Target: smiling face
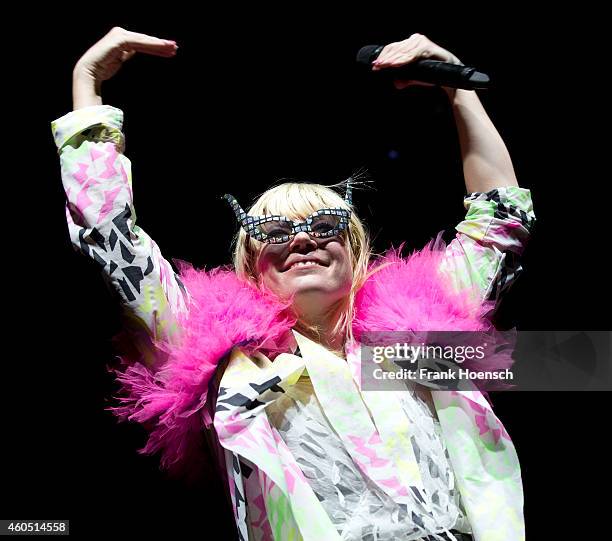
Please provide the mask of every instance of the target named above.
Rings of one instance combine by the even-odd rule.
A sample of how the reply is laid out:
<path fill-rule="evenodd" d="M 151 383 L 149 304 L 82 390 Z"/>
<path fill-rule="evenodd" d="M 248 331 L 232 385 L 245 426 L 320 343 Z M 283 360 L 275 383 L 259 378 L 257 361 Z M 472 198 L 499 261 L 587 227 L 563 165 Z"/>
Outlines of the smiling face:
<path fill-rule="evenodd" d="M 346 239 L 344 234 L 324 239 L 313 239 L 305 232 L 300 232 L 291 240 L 283 244 L 266 244 L 262 246 L 256 264 L 257 274 L 265 286 L 283 299 L 295 294 L 293 305 L 299 313 L 324 313 L 340 300 L 350 294 L 353 278 L 353 271 Z"/>
<path fill-rule="evenodd" d="M 369 236 L 364 226 L 355 213 L 351 212 L 348 227 L 334 236 L 326 238 L 312 238 L 306 231 L 300 231 L 289 241 L 277 244 L 261 242 L 249 236 L 244 227 L 239 228 L 233 257 L 234 267 L 238 276 L 246 281 L 271 291 L 283 299 L 293 298 L 292 306 L 298 317 L 303 329 L 317 327 L 320 331 L 350 335 L 355 292 L 365 279 L 371 254 Z M 338 208 L 354 211 L 341 194 L 330 188 L 345 188 L 345 182 L 330 186 L 310 183 L 288 182 L 271 188 L 262 194 L 248 212 L 249 216 L 284 216 L 295 223 L 300 223 L 320 209 Z M 318 224 L 320 228 L 325 231 L 325 224 Z"/>

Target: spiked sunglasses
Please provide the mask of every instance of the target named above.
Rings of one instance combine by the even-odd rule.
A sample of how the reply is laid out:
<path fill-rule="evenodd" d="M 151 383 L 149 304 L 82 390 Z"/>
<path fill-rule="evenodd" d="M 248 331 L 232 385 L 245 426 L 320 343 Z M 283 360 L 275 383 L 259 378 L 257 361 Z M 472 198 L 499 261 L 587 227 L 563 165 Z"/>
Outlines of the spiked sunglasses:
<path fill-rule="evenodd" d="M 335 236 L 344 230 L 348 228 L 351 212 L 342 208 L 325 208 L 315 211 L 302 222 L 297 222 L 281 215 L 273 215 L 251 216 L 246 213 L 232 195 L 226 193 L 222 198 L 228 201 L 234 212 L 237 220 L 249 236 L 261 242 L 279 244 L 287 242 L 294 238 L 297 233 L 304 231 L 314 238 L 326 238 Z M 352 176 L 346 182 L 345 200 L 348 205 L 352 205 L 352 190 L 351 186 Z"/>

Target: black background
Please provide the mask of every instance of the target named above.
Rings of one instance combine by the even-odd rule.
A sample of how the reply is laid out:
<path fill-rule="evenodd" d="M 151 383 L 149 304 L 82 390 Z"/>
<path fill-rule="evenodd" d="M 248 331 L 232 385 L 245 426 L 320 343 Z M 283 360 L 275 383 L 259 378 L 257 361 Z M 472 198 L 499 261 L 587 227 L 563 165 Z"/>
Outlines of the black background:
<path fill-rule="evenodd" d="M 377 189 L 355 192 L 354 202 L 374 235 L 376 251 L 403 241 L 417 249 L 443 228 L 451 239 L 454 225 L 462 219 L 464 189 L 457 135 L 446 97 L 439 89 L 414 88 L 401 92 L 375 84 L 355 67 L 354 55 L 362 44 L 395 42 L 419 31 L 492 77 L 493 89 L 478 94 L 510 150 L 520 185 L 531 189 L 539 223 L 523 260 L 524 274 L 501 305 L 498 321 L 522 329 L 609 329 L 608 298 L 607 240 L 609 236 L 605 134 L 606 87 L 592 68 L 603 55 L 597 13 L 551 12 L 537 16 L 532 11 L 451 13 L 436 5 L 422 14 L 385 5 L 335 14 L 295 5 L 290 9 L 238 8 L 192 12 L 166 6 L 163 11 L 114 12 L 103 6 L 86 14 L 73 7 L 69 15 L 40 16 L 28 29 L 28 38 L 12 46 L 22 59 L 15 100 L 4 104 L 23 132 L 6 147 L 15 170 L 9 184 L 18 194 L 4 205 L 17 214 L 4 233 L 27 255 L 9 258 L 8 300 L 12 316 L 6 339 L 17 344 L 17 354 L 9 356 L 4 384 L 3 518 L 70 518 L 72 533 L 113 535 L 121 529 L 137 536 L 171 533 L 177 538 L 209 538 L 214 524 L 219 539 L 232 539 L 232 520 L 217 478 L 191 488 L 163 477 L 156 458 L 137 455 L 146 437 L 142 427 L 120 424 L 104 409 L 115 388 L 104 367 L 111 355 L 110 338 L 118 329 L 118 313 L 94 265 L 72 250 L 64 218 L 64 195 L 49 123 L 71 110 L 71 70 L 78 57 L 114 25 L 176 41 L 180 48 L 175 59 L 135 56 L 103 90 L 104 101 L 125 111 L 126 154 L 132 161 L 137 222 L 157 241 L 166 257 L 183 259 L 209 267 L 228 262 L 235 221 L 218 197 L 229 189 L 245 206 L 280 177 L 333 183 L 345 178 L 357 167 L 367 167 Z M 528 538 L 580 539 L 583 532 L 605 532 L 607 518 L 600 500 L 610 479 L 604 393 L 496 393 L 494 403 L 517 448 L 523 471 Z"/>

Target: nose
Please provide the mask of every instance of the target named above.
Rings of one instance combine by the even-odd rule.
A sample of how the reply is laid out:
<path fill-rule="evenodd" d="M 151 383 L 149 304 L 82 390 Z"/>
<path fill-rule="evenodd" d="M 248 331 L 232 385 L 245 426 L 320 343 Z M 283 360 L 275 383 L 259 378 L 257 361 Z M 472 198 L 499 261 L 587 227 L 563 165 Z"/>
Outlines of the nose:
<path fill-rule="evenodd" d="M 297 233 L 294 238 L 290 242 L 289 251 L 291 252 L 299 250 L 302 251 L 310 251 L 317 248 L 317 243 L 306 231 L 302 231 Z"/>

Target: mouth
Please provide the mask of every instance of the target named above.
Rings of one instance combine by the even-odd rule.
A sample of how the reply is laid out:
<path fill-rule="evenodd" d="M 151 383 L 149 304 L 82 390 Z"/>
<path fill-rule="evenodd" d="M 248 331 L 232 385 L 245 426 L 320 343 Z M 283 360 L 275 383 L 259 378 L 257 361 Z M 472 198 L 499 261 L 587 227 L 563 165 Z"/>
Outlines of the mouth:
<path fill-rule="evenodd" d="M 309 269 L 313 269 L 319 267 L 325 267 L 316 261 L 309 260 L 307 261 L 299 261 L 295 262 L 288 267 L 283 270 L 283 272 L 302 270 Z"/>

